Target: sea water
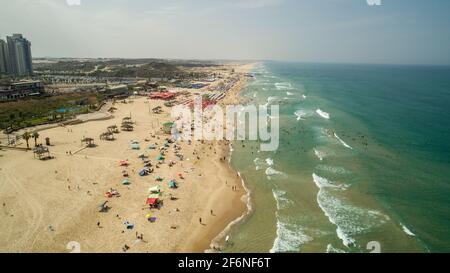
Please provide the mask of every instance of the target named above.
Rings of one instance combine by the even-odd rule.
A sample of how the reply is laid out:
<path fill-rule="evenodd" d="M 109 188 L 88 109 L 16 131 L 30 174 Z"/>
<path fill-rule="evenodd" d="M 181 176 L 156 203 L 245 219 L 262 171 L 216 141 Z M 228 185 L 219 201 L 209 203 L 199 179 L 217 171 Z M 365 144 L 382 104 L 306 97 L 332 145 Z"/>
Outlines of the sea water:
<path fill-rule="evenodd" d="M 450 67 L 366 65 L 304 64 L 273 62 L 265 62 L 255 66 L 252 79 L 241 95 L 250 99 L 256 104 L 280 104 L 280 148 L 273 152 L 260 152 L 258 142 L 235 141 L 231 164 L 239 172 L 251 194 L 252 212 L 233 228 L 225 252 L 369 252 L 374 241 L 380 245 L 381 252 L 450 252 Z"/>

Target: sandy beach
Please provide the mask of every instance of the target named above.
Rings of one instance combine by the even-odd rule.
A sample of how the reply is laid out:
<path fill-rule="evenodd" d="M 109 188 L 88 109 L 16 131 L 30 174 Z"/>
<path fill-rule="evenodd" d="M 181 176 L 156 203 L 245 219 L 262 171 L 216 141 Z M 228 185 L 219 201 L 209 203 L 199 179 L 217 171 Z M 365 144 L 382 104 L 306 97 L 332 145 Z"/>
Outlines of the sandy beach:
<path fill-rule="evenodd" d="M 136 96 L 107 106 L 117 108 L 109 118 L 97 114 L 100 119 L 74 125 L 40 129 L 38 143 L 44 143 L 45 138 L 50 138 L 50 152 L 54 159 L 43 161 L 33 158 L 33 152 L 8 149 L 0 150 L 0 201 L 1 210 L 0 229 L 0 252 L 70 252 L 69 242 L 79 242 L 81 252 L 122 252 L 125 245 L 129 247 L 128 252 L 202 252 L 209 248 L 211 242 L 227 225 L 246 211 L 245 197 L 246 193 L 238 176 L 228 165 L 229 145 L 226 141 L 205 142 L 195 141 L 191 144 L 180 141 L 176 143 L 185 159 L 181 161 L 176 158 L 172 143 L 166 152 L 164 162 L 147 176 L 139 176 L 138 172 L 142 169 L 143 161 L 138 156 L 143 152 L 154 165 L 160 151 L 147 149 L 150 145 L 161 147 L 169 136 L 160 130 L 163 123 L 171 120 L 169 107 L 164 106 L 164 101 L 153 100 L 143 97 Z M 246 82 L 245 74 L 252 65 L 234 65 L 239 78 L 220 104 L 238 103 L 238 94 Z M 130 117 L 134 123 L 134 130 L 130 132 L 123 131 L 115 135 L 115 141 L 100 140 L 99 136 L 111 125 L 120 125 L 124 117 Z M 161 185 L 163 205 L 160 209 L 149 209 L 145 203 L 148 195 L 148 188 Z M 95 147 L 85 148 L 81 140 L 87 137 L 94 138 Z M 112 189 L 116 190 L 121 197 L 106 198 L 104 193 Z M 109 212 L 99 212 L 98 205 L 108 200 Z M 168 182 L 176 178 L 179 188 L 170 190 Z M 122 185 L 124 169 L 129 175 L 129 185 Z M 140 150 L 130 149 L 131 141 L 139 141 Z M 160 114 L 155 114 L 150 110 L 160 105 L 164 111 Z M 119 160 L 128 160 L 129 167 L 119 167 Z M 148 214 L 155 218 L 155 222 L 148 222 Z M 155 181 L 156 176 L 164 178 L 162 182 Z M 19 147 L 27 147 L 23 140 Z M 34 140 L 30 139 L 30 146 L 34 146 Z M 132 224 L 131 230 L 124 223 Z"/>

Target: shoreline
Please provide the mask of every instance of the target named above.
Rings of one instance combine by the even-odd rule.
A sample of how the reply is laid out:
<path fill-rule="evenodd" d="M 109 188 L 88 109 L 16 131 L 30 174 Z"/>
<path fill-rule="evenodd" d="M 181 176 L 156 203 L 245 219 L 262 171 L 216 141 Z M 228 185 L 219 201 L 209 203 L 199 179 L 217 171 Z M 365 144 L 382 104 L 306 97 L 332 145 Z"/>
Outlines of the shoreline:
<path fill-rule="evenodd" d="M 224 150 L 222 155 L 228 158 L 226 168 L 228 168 L 229 172 L 237 175 L 238 183 L 234 184 L 238 192 L 244 192 L 237 197 L 233 198 L 233 202 L 235 205 L 231 207 L 229 215 L 217 220 L 221 228 L 218 227 L 213 233 L 209 239 L 199 240 L 198 247 L 194 247 L 194 252 L 213 253 L 221 249 L 222 243 L 226 236 L 234 226 L 244 220 L 251 212 L 253 210 L 250 197 L 251 193 L 245 185 L 245 182 L 240 173 L 231 166 L 231 159 L 233 150 L 232 143 L 229 143 Z M 244 75 L 240 79 L 227 94 L 224 99 L 218 105 L 235 104 L 243 101 L 239 96 L 240 92 L 246 87 L 248 80 Z M 238 72 L 243 73 L 249 73 L 254 65 L 253 63 L 246 66 Z"/>

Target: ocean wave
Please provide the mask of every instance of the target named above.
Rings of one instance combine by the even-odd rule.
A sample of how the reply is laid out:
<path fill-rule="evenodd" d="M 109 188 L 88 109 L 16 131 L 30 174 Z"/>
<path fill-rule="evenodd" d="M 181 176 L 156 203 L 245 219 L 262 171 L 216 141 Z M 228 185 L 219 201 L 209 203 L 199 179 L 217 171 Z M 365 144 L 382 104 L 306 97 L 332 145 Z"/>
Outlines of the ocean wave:
<path fill-rule="evenodd" d="M 329 165 L 317 165 L 316 168 L 318 170 L 327 172 L 335 174 L 339 174 L 341 175 L 348 174 L 351 172 L 342 167 L 333 166 Z"/>
<path fill-rule="evenodd" d="M 403 230 L 407 235 L 415 237 L 413 236 L 416 236 L 411 230 L 407 228 L 404 224 L 400 223 L 401 226 Z"/>
<path fill-rule="evenodd" d="M 265 160 L 267 165 L 269 166 L 273 166 L 274 164 L 274 160 L 270 158 L 268 158 Z"/>
<path fill-rule="evenodd" d="M 262 169 L 264 165 L 264 161 L 261 161 L 263 160 L 259 158 L 255 158 L 253 162 L 254 162 L 255 166 L 255 168 L 257 171 Z"/>
<path fill-rule="evenodd" d="M 340 143 L 345 147 L 351 149 L 353 149 L 351 146 L 346 143 L 335 133 L 334 132 L 334 137 L 339 140 Z"/>
<path fill-rule="evenodd" d="M 326 253 L 346 253 L 346 251 L 335 247 L 331 244 L 328 244 L 327 246 Z"/>
<path fill-rule="evenodd" d="M 325 178 L 319 176 L 314 173 L 313 174 L 313 179 L 318 188 L 322 189 L 323 188 L 332 188 L 344 190 L 348 188 L 348 185 L 338 184 Z"/>
<path fill-rule="evenodd" d="M 290 92 L 286 92 L 286 95 L 289 96 L 293 96 L 294 94 Z"/>
<path fill-rule="evenodd" d="M 285 209 L 286 208 L 293 203 L 293 202 L 285 197 L 286 193 L 285 191 L 273 189 L 272 192 L 277 206 L 277 210 Z"/>
<path fill-rule="evenodd" d="M 300 109 L 296 111 L 295 110 L 294 114 L 297 118 L 297 121 L 304 120 L 306 120 L 304 119 L 312 114 L 307 111 L 302 109 Z"/>
<path fill-rule="evenodd" d="M 301 246 L 307 242 L 311 241 L 313 238 L 307 235 L 303 230 L 303 228 L 297 225 L 288 223 L 289 222 L 284 222 L 277 218 L 277 236 L 274 241 L 272 248 L 270 249 L 270 253 L 297 252 L 299 251 Z"/>
<path fill-rule="evenodd" d="M 260 170 L 264 168 L 265 167 L 270 167 L 274 165 L 274 160 L 270 158 L 268 158 L 264 160 L 258 157 L 257 157 L 253 160 L 256 170 Z"/>
<path fill-rule="evenodd" d="M 317 109 L 316 112 L 318 115 L 325 119 L 330 119 L 330 114 L 326 112 L 321 110 L 322 109 Z"/>
<path fill-rule="evenodd" d="M 389 218 L 378 211 L 370 210 L 351 205 L 346 200 L 335 196 L 335 192 L 328 190 L 330 187 L 322 179 L 318 179 L 318 176 L 313 174 L 314 181 L 319 188 L 319 191 L 317 195 L 317 200 L 318 204 L 330 222 L 331 223 L 336 226 L 336 234 L 345 246 L 357 246 L 354 236 L 368 232 L 371 229 L 377 226 L 384 224 Z"/>
<path fill-rule="evenodd" d="M 314 153 L 315 156 L 321 161 L 329 157 L 335 156 L 335 152 L 332 150 L 331 150 L 325 146 L 324 147 L 320 146 L 322 147 L 317 147 L 313 149 Z"/>
<path fill-rule="evenodd" d="M 268 167 L 265 172 L 266 175 L 268 180 L 283 179 L 287 177 L 287 175 L 286 174 L 271 167 Z"/>
<path fill-rule="evenodd" d="M 286 82 L 278 82 L 274 84 L 276 85 L 275 86 L 277 90 L 292 90 L 293 88 L 291 84 L 292 83 Z"/>
<path fill-rule="evenodd" d="M 314 149 L 314 153 L 317 158 L 321 161 L 323 161 L 323 160 L 326 156 L 327 154 L 322 151 L 320 151 L 316 149 Z"/>

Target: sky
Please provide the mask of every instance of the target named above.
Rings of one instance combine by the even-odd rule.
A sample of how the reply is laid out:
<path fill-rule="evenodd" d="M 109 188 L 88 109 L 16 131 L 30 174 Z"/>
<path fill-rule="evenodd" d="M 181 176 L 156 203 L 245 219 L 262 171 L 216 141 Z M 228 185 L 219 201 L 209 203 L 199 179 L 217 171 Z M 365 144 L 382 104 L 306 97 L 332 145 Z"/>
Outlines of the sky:
<path fill-rule="evenodd" d="M 13 33 L 21 33 L 32 42 L 33 57 L 147 58 L 275 60 L 309 62 L 348 63 L 433 64 L 450 65 L 450 0 L 368 0 L 376 2 L 380 1 L 382 5 L 370 5 L 364 0 L 146 0 L 0 0 L 0 39 Z"/>

